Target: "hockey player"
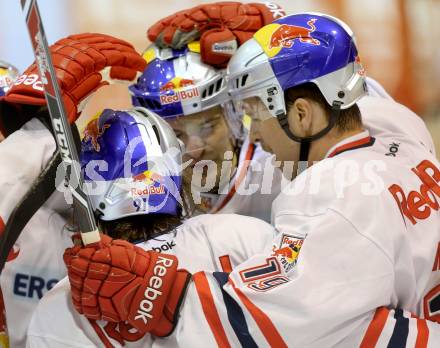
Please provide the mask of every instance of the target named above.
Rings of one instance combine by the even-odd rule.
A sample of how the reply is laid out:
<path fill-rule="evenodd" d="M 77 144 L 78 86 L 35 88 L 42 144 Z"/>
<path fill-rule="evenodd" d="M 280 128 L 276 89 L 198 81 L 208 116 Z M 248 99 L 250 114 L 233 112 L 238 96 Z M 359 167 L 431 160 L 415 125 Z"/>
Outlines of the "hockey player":
<path fill-rule="evenodd" d="M 224 67 L 239 45 L 247 40 L 262 26 L 284 15 L 284 11 L 278 5 L 269 2 L 244 4 L 237 2 L 230 3 L 225 2 L 201 5 L 175 14 L 159 21 L 148 30 L 150 40 L 157 42 L 145 51 L 144 56 L 148 64 L 143 74 L 134 85 L 130 86 L 134 105 L 143 106 L 157 113 L 170 123 L 177 135 L 186 144 L 184 180 L 186 185 L 191 185 L 193 202 L 197 213 L 236 213 L 270 220 L 270 206 L 279 191 L 281 173 L 272 164 L 270 155 L 244 138 L 242 119 L 236 118 L 228 123 L 224 116 L 226 104 L 228 98 L 224 76 Z M 168 48 L 169 43 L 173 45 L 173 49 Z M 262 178 L 266 172 L 265 183 Z"/>
<path fill-rule="evenodd" d="M 215 3 L 207 5 L 201 5 L 175 14 L 159 21 L 148 30 L 148 38 L 156 43 L 144 52 L 144 56 L 149 64 L 135 85 L 130 87 L 134 104 L 146 107 L 157 113 L 169 122 L 178 136 L 186 144 L 185 165 L 191 163 L 184 172 L 184 181 L 191 184 L 194 199 L 198 211 L 211 212 L 233 212 L 257 217 L 269 221 L 271 203 L 281 189 L 281 174 L 271 156 L 261 148 L 260 144 L 247 136 L 243 124 L 248 118 L 243 119 L 241 113 L 234 112 L 234 106 L 227 102 L 228 97 L 222 68 L 230 56 L 215 49 L 227 43 L 235 47 L 249 38 L 251 31 L 238 31 L 237 24 L 249 23 L 251 15 L 244 20 L 239 20 L 235 12 L 237 8 L 245 13 L 259 13 L 248 4 L 240 6 L 228 3 Z M 373 134 L 388 126 L 388 120 L 382 120 L 374 109 L 369 113 L 370 106 L 362 107 L 365 124 Z M 258 7 L 271 21 L 284 14 L 282 9 L 275 4 L 266 2 Z M 367 78 L 369 95 L 391 99 L 381 85 L 371 78 Z M 433 150 L 433 143 L 428 144 L 430 137 L 427 132 L 424 137 L 426 144 Z M 191 42 L 191 40 L 200 38 L 200 42 Z M 205 163 L 212 161 L 210 166 Z M 255 25 L 249 28 L 259 28 Z"/>
<path fill-rule="evenodd" d="M 82 300 L 76 307 L 87 316 L 92 312 L 106 318 L 111 316 L 115 324 L 127 323 L 141 332 L 159 337 L 171 334 L 167 339 L 156 338 L 155 345 L 202 346 L 347 347 L 436 347 L 440 345 L 440 331 L 438 314 L 440 235 L 440 164 L 422 141 L 426 133 L 422 121 L 404 107 L 390 100 L 366 97 L 365 76 L 351 31 L 346 24 L 331 16 L 315 13 L 305 13 L 285 17 L 263 28 L 237 51 L 228 68 L 230 92 L 236 101 L 242 103 L 257 125 L 258 135 L 266 148 L 285 161 L 303 161 L 314 164 L 293 180 L 286 191 L 281 193 L 273 204 L 272 219 L 280 234 L 259 253 L 229 272 L 201 272 L 194 274 L 190 286 L 174 280 L 178 267 L 178 257 L 156 262 L 154 253 L 127 247 L 127 253 L 151 260 L 142 267 L 122 268 L 134 279 L 122 287 L 111 280 L 106 282 L 103 274 L 96 276 L 86 270 L 114 266 L 113 273 L 128 256 L 100 262 L 99 254 L 111 252 L 111 247 L 67 250 L 66 257 L 74 298 Z M 362 99 L 367 103 L 380 105 L 381 117 L 407 120 L 388 129 L 382 128 L 374 138 L 363 126 L 359 106 Z M 173 332 L 170 328 L 170 310 L 178 297 L 183 303 Z M 91 294 L 87 284 L 99 284 Z M 127 302 L 117 301 L 126 294 Z"/>
<path fill-rule="evenodd" d="M 147 107 L 167 120 L 180 139 L 184 142 L 186 150 L 183 159 L 185 169 L 183 178 L 185 186 L 191 187 L 192 214 L 209 213 L 236 213 L 270 220 L 270 205 L 280 190 L 280 182 L 281 172 L 272 165 L 271 155 L 263 151 L 260 146 L 249 143 L 249 138 L 243 139 L 243 125 L 240 119 L 226 123 L 223 106 L 228 98 L 223 72 L 201 62 L 201 54 L 187 49 L 179 50 L 159 49 L 153 45 L 148 56 L 153 57 L 142 75 L 130 89 L 133 94 L 133 104 Z M 181 100 L 168 103 L 164 98 L 172 98 L 177 95 L 182 95 Z M 267 171 L 266 185 L 263 187 L 263 176 Z M 180 87 L 183 81 L 187 86 Z M 169 85 L 169 90 L 164 88 Z"/>
<path fill-rule="evenodd" d="M 43 206 L 41 206 L 23 230 L 9 256 L 9 260 L 2 271 L 0 281 L 5 301 L 10 347 L 24 347 L 27 327 L 34 309 L 42 296 L 67 274 L 62 261 L 63 250 L 71 244 L 72 226 L 71 212 L 65 202 L 63 195 L 54 188 L 54 176 L 46 181 L 47 189 L 51 192 L 55 191 Z M 32 65 L 18 78 L 6 97 L 1 100 L 0 129 L 8 136 L 0 145 L 0 233 L 2 233 L 15 207 L 30 188 L 45 182 L 37 178 L 50 162 L 55 150 L 55 142 L 51 133 L 45 101 L 36 66 Z M 113 67 L 113 77 L 132 80 L 138 71 L 142 71 L 145 66 L 143 59 L 127 42 L 106 35 L 96 34 L 83 34 L 68 37 L 57 42 L 51 47 L 55 66 L 71 122 L 76 119 L 81 109 L 80 103 L 106 81 L 100 79 L 102 70 Z M 26 207 L 37 205 L 44 202 L 26 202 Z"/>
<path fill-rule="evenodd" d="M 104 110 L 98 119 L 92 121 L 86 128 L 86 136 L 82 143 L 81 161 L 86 183 L 94 183 L 93 190 L 89 190 L 93 207 L 99 218 L 99 228 L 109 236 L 102 236 L 103 243 L 110 246 L 112 238 L 121 238 L 134 243 L 142 249 L 179 255 L 182 266 L 193 272 L 203 269 L 215 271 L 229 271 L 244 260 L 260 251 L 277 234 L 272 226 L 258 219 L 233 214 L 219 215 L 205 214 L 182 222 L 181 190 L 182 182 L 180 171 L 181 153 L 179 142 L 169 125 L 158 116 L 142 107 L 127 111 Z M 74 309 L 74 305 L 80 305 L 81 298 L 76 299 L 73 305 L 70 300 L 70 286 L 67 279 L 62 281 L 42 299 L 35 312 L 28 331 L 27 347 L 93 347 L 104 346 L 147 347 L 152 345 L 151 337 L 136 333 L 129 326 L 119 325 L 103 320 L 88 320 Z M 181 281 L 186 283 L 188 274 L 183 272 Z M 130 243 L 123 242 L 120 246 L 126 247 Z M 116 254 L 119 247 L 114 244 Z M 145 260 L 138 258 L 142 265 Z M 248 227 L 243 231 L 242 226 Z"/>
<path fill-rule="evenodd" d="M 18 75 L 18 70 L 14 66 L 10 64 L 0 60 L 0 97 L 5 95 L 5 94 L 9 89 Z M 6 324 L 6 320 L 4 304 L 3 296 L 0 288 L 0 347 L 5 348 L 9 345 L 8 341 Z M 0 130 L 0 142 L 4 140 L 4 137 Z"/>

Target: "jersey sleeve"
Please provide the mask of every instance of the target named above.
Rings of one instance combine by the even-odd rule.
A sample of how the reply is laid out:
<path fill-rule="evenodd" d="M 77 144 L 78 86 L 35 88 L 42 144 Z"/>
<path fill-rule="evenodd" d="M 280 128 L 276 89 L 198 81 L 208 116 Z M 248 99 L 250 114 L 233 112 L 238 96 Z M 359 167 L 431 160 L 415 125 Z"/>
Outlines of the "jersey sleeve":
<path fill-rule="evenodd" d="M 52 155 L 55 150 L 55 142 L 51 134 L 38 119 L 33 119 L 28 122 L 19 130 L 13 133 L 0 143 L 0 157 L 1 161 L 0 170 L 0 195 L 2 198 L 0 201 L 0 230 L 4 227 L 13 209 L 30 187 L 32 183 L 38 176 Z"/>
<path fill-rule="evenodd" d="M 359 233 L 350 222 L 336 212 L 330 210 L 323 214 L 315 217 L 287 215 L 277 216 L 280 235 L 273 240 L 272 247 L 238 266 L 229 274 L 225 272 L 200 272 L 195 274 L 184 304 L 176 333 L 176 340 L 183 346 L 195 344 L 194 338 L 221 347 L 244 346 L 248 347 L 267 346 L 285 347 L 290 346 L 306 347 L 359 346 L 365 342 L 364 347 L 371 347 L 367 344 L 373 335 L 376 339 L 391 342 L 394 330 L 400 331 L 401 322 L 407 321 L 407 337 L 416 338 L 425 335 L 426 330 L 435 332 L 429 337 L 432 346 L 440 343 L 437 337 L 440 329 L 437 325 L 410 316 L 399 310 L 388 309 L 393 288 L 393 263 L 380 247 L 368 238 Z"/>
<path fill-rule="evenodd" d="M 381 307 L 369 315 L 367 322 L 368 324 L 359 346 L 360 348 L 377 347 L 438 347 L 440 343 L 440 327 L 438 323 L 420 318 L 409 312 L 398 309 L 389 309 L 385 307 Z"/>

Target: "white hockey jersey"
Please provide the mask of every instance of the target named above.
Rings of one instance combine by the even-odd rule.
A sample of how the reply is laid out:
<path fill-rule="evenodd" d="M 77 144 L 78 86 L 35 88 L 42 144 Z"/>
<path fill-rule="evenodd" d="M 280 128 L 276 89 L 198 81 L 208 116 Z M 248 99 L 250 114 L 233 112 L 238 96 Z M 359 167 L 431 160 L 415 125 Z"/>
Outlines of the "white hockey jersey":
<path fill-rule="evenodd" d="M 66 272 L 62 257 L 65 248 L 71 245 L 70 232 L 64 228 L 66 222 L 65 213 L 68 208 L 61 193 L 55 192 L 43 207 L 39 209 L 23 230 L 14 247 L 17 257 L 7 263 L 0 278 L 0 283 L 4 298 L 10 347 L 24 347 L 27 327 L 33 312 L 39 300 L 57 281 L 65 276 Z M 19 130 L 12 134 L 0 144 L 0 159 L 2 163 L 0 167 L 0 233 L 15 206 L 20 200 L 49 160 L 55 149 L 55 144 L 52 134 L 36 119 L 32 119 Z M 239 194 L 251 185 L 262 187 L 259 182 L 264 178 L 261 169 L 270 155 L 248 143 L 241 153 L 238 171 L 240 179 L 239 190 L 235 190 L 235 177 L 229 193 L 221 198 L 213 212 L 222 213 L 239 213 L 245 215 L 253 215 L 269 221 L 271 203 L 278 193 L 277 180 L 272 180 L 275 184 L 272 192 L 270 184 L 265 190 L 269 194 L 261 194 L 261 190 L 251 196 Z M 2 330 L 0 317 L 0 348 L 7 338 Z M 249 171 L 250 160 L 261 163 L 260 167 L 254 164 Z M 0 300 L 0 316 L 3 311 Z"/>
<path fill-rule="evenodd" d="M 385 132 L 373 138 L 367 131 L 345 140 L 329 150 L 327 158 L 305 171 L 288 186 L 274 202 L 272 212 L 273 223 L 281 234 L 260 253 L 237 267 L 230 274 L 219 272 L 202 272 L 195 274 L 186 298 L 177 329 L 173 337 L 154 341 L 162 346 L 196 346 L 200 341 L 205 346 L 234 347 L 238 346 L 307 347 L 440 347 L 440 214 L 439 210 L 440 188 L 440 164 L 421 142 L 415 129 L 409 129 L 405 132 Z M 408 110 L 393 102 L 376 98 L 364 103 L 383 103 L 381 109 L 396 117 Z"/>
<path fill-rule="evenodd" d="M 276 231 L 272 226 L 258 219 L 237 215 L 226 214 L 222 215 L 218 214 L 214 215 L 205 214 L 188 220 L 173 232 L 138 245 L 147 250 L 152 250 L 176 254 L 179 260 L 179 267 L 183 267 L 193 273 L 203 269 L 207 269 L 214 272 L 231 272 L 232 268 L 257 253 L 275 237 Z M 71 303 L 70 296 L 70 286 L 66 277 L 42 299 L 35 312 L 28 331 L 27 346 L 51 348 L 60 347 L 147 347 L 152 346 L 153 341 L 149 334 L 136 340 L 136 335 L 127 333 L 121 328 L 101 321 L 92 323 L 76 312 Z"/>
<path fill-rule="evenodd" d="M 270 213 L 273 200 L 277 197 L 281 190 L 282 174 L 279 168 L 272 165 L 274 159 L 273 155 L 264 151 L 259 144 L 249 144 L 248 138 L 244 143 L 239 156 L 239 164 L 235 175 L 232 179 L 227 194 L 215 195 L 206 194 L 202 196 L 209 203 L 210 195 L 215 203 L 212 207 L 211 213 L 236 213 L 259 218 L 270 222 Z M 377 135 L 386 130 L 394 132 L 404 129 L 411 129 L 421 137 L 430 151 L 435 151 L 433 141 L 422 120 L 416 115 L 410 112 L 402 112 L 397 116 L 399 123 L 391 115 L 384 117 L 389 114 L 386 110 L 380 110 L 385 106 L 380 103 L 369 103 L 362 100 L 358 105 L 362 111 L 364 125 L 372 135 Z M 369 95 L 373 97 L 394 100 L 375 79 L 366 77 Z"/>
<path fill-rule="evenodd" d="M 5 294 L 11 346 L 18 347 L 23 346 L 26 328 L 32 312 L 38 300 L 65 272 L 61 260 L 62 249 L 70 243 L 69 233 L 63 229 L 63 219 L 52 209 L 57 206 L 56 212 L 65 210 L 65 205 L 58 205 L 59 199 L 56 204 L 48 204 L 37 213 L 22 233 L 14 250 L 28 250 L 6 266 L 0 281 Z M 51 134 L 36 120 L 32 120 L 0 145 L 0 158 L 4 165 L 0 169 L 0 217 L 4 223 L 16 204 L 47 162 L 54 150 L 54 144 Z M 238 212 L 242 214 L 253 215 L 267 220 L 271 203 L 279 188 L 276 169 L 273 182 L 271 179 L 272 172 L 263 172 L 259 169 L 265 168 L 267 159 L 271 156 L 259 148 L 253 149 L 248 143 L 241 151 L 237 179 L 244 190 L 237 193 L 234 188 L 214 211 L 222 213 Z M 373 134 L 381 132 L 388 127 L 398 127 L 407 123 L 400 121 L 406 114 L 399 114 L 399 123 L 389 117 L 384 117 L 380 106 L 373 103 L 365 108 L 375 108 L 377 112 L 364 114 L 364 121 Z M 433 149 L 432 141 L 423 125 L 422 121 L 411 116 L 406 119 L 412 131 L 419 130 L 420 140 Z M 44 235 L 50 236 L 50 240 L 59 239 L 58 247 L 46 248 Z M 257 185 L 257 192 L 250 196 L 240 194 L 252 185 Z M 44 257 L 40 257 L 40 253 L 34 253 L 45 249 Z M 249 170 L 249 158 L 253 161 L 251 170 Z M 42 237 L 37 240 L 31 234 L 37 234 Z M 30 271 L 29 264 L 38 265 Z M 387 96 L 375 88 L 381 97 Z M 260 182 L 266 177 L 266 187 Z M 242 172 L 246 174 L 245 179 L 240 179 Z M 369 81 L 370 91 L 373 84 Z M 267 186 L 267 182 L 275 184 Z M 49 227 L 49 219 L 53 225 Z M 54 196 L 49 201 L 54 202 Z M 362 101 L 360 105 L 362 111 Z"/>
<path fill-rule="evenodd" d="M 65 248 L 72 244 L 70 238 L 71 233 L 64 229 L 65 219 L 52 208 L 56 205 L 59 210 L 63 209 L 62 201 L 58 200 L 56 192 L 43 207 L 39 209 L 26 226 L 19 237 L 1 274 L 0 283 L 4 299 L 7 327 L 10 347 L 24 347 L 27 328 L 33 311 L 41 297 L 66 275 L 65 267 L 62 259 L 62 255 Z M 0 145 L 0 159 L 2 164 L 0 168 L 0 229 L 4 226 L 15 206 L 40 173 L 50 158 L 55 149 L 55 143 L 51 134 L 37 119 L 33 119 L 8 137 Z"/>
<path fill-rule="evenodd" d="M 65 248 L 71 245 L 70 232 L 64 228 L 66 222 L 65 213 L 68 208 L 61 193 L 55 192 L 45 205 L 38 211 L 23 230 L 14 247 L 15 252 L 21 251 L 16 258 L 7 263 L 0 278 L 0 283 L 4 298 L 6 313 L 6 324 L 9 332 L 9 342 L 11 347 L 24 347 L 27 327 L 33 312 L 39 300 L 57 281 L 65 276 L 66 272 L 62 257 Z M 36 119 L 32 119 L 19 130 L 12 134 L 0 144 L 0 159 L 2 163 L 0 170 L 0 233 L 12 211 L 44 167 L 55 150 L 55 144 L 52 134 Z M 238 172 L 241 177 L 238 190 L 235 189 L 235 177 L 228 195 L 223 195 L 213 212 L 224 213 L 236 212 L 245 215 L 254 215 L 268 221 L 270 220 L 270 207 L 273 200 L 279 192 L 276 184 L 278 180 L 272 180 L 275 184 L 273 190 L 266 188 L 267 194 L 261 195 L 261 190 L 251 196 L 239 194 L 252 184 L 261 187 L 259 182 L 263 175 L 261 169 L 270 155 L 252 145 L 247 144 L 241 154 Z M 259 166 L 255 165 L 249 170 L 250 159 L 262 164 Z M 0 329 L 0 348 L 3 340 L 7 339 Z M 0 313 L 4 311 L 0 307 Z"/>
<path fill-rule="evenodd" d="M 187 294 L 178 327 L 169 338 L 154 339 L 147 335 L 140 340 L 124 344 L 135 347 L 215 346 L 228 347 L 242 346 L 311 347 L 406 347 L 437 347 L 440 343 L 440 329 L 435 320 L 439 320 L 438 298 L 440 279 L 440 222 L 438 199 L 440 195 L 440 165 L 425 146 L 430 140 L 421 120 L 396 102 L 366 97 L 362 102 L 365 110 L 376 103 L 383 103 L 376 109 L 381 115 L 372 113 L 365 118 L 381 120 L 392 115 L 396 120 L 408 118 L 410 129 L 406 130 L 403 121 L 399 129 L 388 133 L 385 128 L 374 138 L 367 131 L 342 142 L 329 151 L 328 158 L 301 174 L 275 201 L 273 207 L 273 222 L 281 235 L 253 250 L 259 253 L 238 266 L 231 272 L 223 271 L 211 263 L 227 250 L 215 254 L 205 271 L 196 274 Z M 61 283 L 44 298 L 34 316 L 29 331 L 29 347 L 74 346 L 91 347 L 96 345 L 98 335 L 92 339 L 84 318 L 76 319 L 69 299 L 68 284 Z M 54 308 L 70 308 L 68 322 L 55 328 L 53 323 L 60 319 Z M 197 256 L 202 256 L 202 268 L 207 254 L 197 249 Z M 199 230 L 194 241 L 198 243 L 204 232 Z M 174 246 L 163 240 L 162 250 Z M 118 346 L 122 343 L 112 339 L 107 344 Z M 230 216 L 226 215 L 219 220 L 226 224 Z M 241 230 L 248 231 L 253 228 L 247 224 Z M 238 248 L 244 248 L 248 243 L 242 242 Z M 79 321 L 82 330 L 77 330 Z"/>

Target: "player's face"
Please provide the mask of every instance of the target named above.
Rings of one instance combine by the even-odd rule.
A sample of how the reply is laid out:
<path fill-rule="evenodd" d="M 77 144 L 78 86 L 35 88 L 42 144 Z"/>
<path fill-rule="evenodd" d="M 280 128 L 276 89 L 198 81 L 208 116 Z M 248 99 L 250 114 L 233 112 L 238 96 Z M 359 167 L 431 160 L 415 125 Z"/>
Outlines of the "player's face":
<path fill-rule="evenodd" d="M 299 145 L 290 139 L 287 136 L 280 126 L 277 119 L 273 117 L 258 97 L 252 97 L 243 101 L 243 106 L 246 114 L 251 117 L 250 140 L 253 142 L 259 142 L 264 150 L 268 152 L 273 153 L 278 161 L 297 161 L 299 157 Z"/>
<path fill-rule="evenodd" d="M 221 107 L 219 106 L 193 115 L 178 117 L 168 121 L 179 139 L 183 141 L 185 145 L 185 152 L 183 155 L 183 164 L 191 160 L 191 164 L 183 177 L 192 177 L 193 169 L 199 161 L 208 160 L 215 162 L 217 167 L 216 180 L 218 184 L 222 164 L 225 152 L 234 150 L 229 129 L 226 123 Z M 209 173 L 203 173 L 202 180 L 203 181 Z"/>

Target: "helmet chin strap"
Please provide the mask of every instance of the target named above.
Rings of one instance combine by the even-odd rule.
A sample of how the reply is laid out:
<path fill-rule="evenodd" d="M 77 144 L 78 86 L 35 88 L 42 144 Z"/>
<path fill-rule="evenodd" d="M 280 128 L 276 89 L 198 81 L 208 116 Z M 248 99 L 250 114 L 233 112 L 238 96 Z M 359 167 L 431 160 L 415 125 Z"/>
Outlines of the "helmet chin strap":
<path fill-rule="evenodd" d="M 300 137 L 293 134 L 290 129 L 288 122 L 287 113 L 284 113 L 277 115 L 278 122 L 288 137 L 292 140 L 296 142 L 300 143 L 300 155 L 299 162 L 307 162 L 308 160 L 311 142 L 318 139 L 322 137 L 330 131 L 334 126 L 339 116 L 342 103 L 335 100 L 332 105 L 332 110 L 330 116 L 328 125 L 322 130 L 316 134 L 308 137 Z"/>

